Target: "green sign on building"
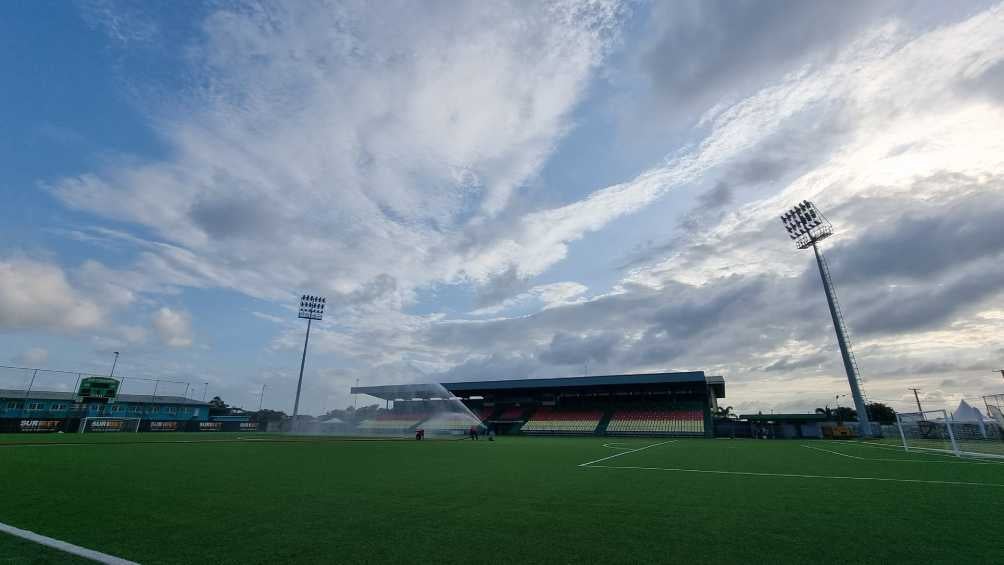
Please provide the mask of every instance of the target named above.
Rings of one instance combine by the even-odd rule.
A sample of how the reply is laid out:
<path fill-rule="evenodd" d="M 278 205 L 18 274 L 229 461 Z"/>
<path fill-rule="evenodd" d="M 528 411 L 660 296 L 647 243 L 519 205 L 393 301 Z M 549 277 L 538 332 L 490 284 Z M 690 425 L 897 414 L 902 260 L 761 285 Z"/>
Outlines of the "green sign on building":
<path fill-rule="evenodd" d="M 119 381 L 113 378 L 107 377 L 88 377 L 81 380 L 77 395 L 82 399 L 99 399 L 112 400 L 116 398 L 119 385 Z"/>

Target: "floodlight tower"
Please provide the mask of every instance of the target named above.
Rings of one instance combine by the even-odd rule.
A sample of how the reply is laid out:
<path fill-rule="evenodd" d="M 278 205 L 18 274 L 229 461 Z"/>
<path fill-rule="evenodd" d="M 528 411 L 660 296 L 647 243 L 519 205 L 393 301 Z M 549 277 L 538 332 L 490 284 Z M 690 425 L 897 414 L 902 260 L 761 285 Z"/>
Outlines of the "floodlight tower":
<path fill-rule="evenodd" d="M 862 392 L 858 369 L 848 336 L 848 332 L 839 306 L 828 265 L 817 244 L 833 234 L 832 225 L 812 202 L 804 200 L 781 216 L 781 220 L 796 247 L 801 250 L 812 247 L 820 274 L 841 353 L 845 370 L 858 417 L 860 434 L 864 437 L 871 437 L 871 432 L 865 402 Z"/>
<path fill-rule="evenodd" d="M 301 298 L 298 317 L 302 319 L 307 319 L 308 321 L 301 363 L 292 418 L 291 431 L 295 431 L 296 426 L 303 374 L 311 325 L 312 320 L 322 320 L 326 299 L 325 297 L 309 295 L 302 295 Z"/>

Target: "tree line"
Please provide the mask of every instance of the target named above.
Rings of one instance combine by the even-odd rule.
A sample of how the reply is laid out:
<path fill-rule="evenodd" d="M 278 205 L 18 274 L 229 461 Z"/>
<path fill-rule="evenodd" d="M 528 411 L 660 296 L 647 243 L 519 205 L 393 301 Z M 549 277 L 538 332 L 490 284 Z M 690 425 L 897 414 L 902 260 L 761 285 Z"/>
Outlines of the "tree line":
<path fill-rule="evenodd" d="M 896 420 L 896 414 L 895 410 L 881 402 L 872 402 L 865 404 L 870 421 L 877 422 L 881 424 L 894 424 Z M 824 415 L 829 420 L 833 420 L 839 423 L 846 421 L 855 421 L 857 417 L 857 411 L 850 407 L 841 406 L 837 408 L 828 407 L 815 409 L 816 414 Z M 721 419 L 739 419 L 732 406 L 715 408 L 714 417 Z"/>

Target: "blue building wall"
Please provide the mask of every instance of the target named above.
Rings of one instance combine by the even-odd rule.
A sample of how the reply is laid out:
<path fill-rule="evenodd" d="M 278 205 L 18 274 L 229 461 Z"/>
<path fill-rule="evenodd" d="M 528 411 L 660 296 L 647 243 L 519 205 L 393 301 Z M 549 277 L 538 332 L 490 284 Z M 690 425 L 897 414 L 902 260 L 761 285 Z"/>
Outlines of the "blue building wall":
<path fill-rule="evenodd" d="M 140 418 L 150 421 L 209 421 L 208 406 L 155 401 L 145 402 L 115 402 L 107 404 L 92 402 L 77 405 L 71 400 L 45 398 L 44 392 L 40 392 L 38 397 L 31 396 L 26 400 L 22 397 L 15 398 L 0 396 L 0 418 L 9 419 L 52 419 L 94 417 L 121 417 Z"/>

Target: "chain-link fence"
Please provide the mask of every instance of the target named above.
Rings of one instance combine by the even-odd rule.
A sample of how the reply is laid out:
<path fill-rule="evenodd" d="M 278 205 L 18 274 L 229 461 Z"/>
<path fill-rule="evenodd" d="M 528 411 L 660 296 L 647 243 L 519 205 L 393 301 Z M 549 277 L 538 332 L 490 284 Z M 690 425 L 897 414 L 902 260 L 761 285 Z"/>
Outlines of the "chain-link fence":
<path fill-rule="evenodd" d="M 109 377 L 86 372 L 80 372 L 0 365 L 0 395 L 11 398 L 23 398 L 47 392 L 68 393 L 75 393 L 83 379 L 91 377 Z M 114 375 L 119 382 L 118 395 L 147 395 L 155 397 L 181 397 L 202 400 L 206 392 L 204 383 L 167 379 L 160 379 L 122 375 Z"/>

